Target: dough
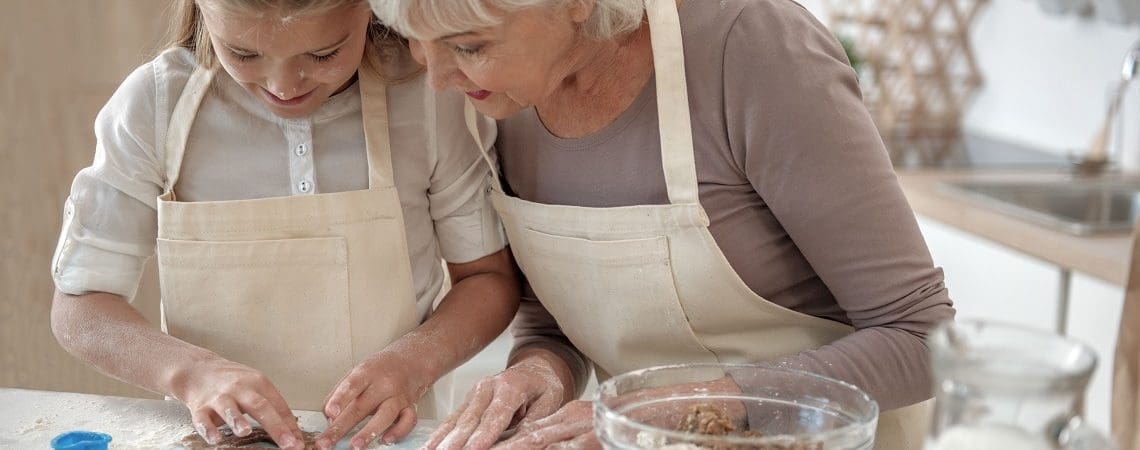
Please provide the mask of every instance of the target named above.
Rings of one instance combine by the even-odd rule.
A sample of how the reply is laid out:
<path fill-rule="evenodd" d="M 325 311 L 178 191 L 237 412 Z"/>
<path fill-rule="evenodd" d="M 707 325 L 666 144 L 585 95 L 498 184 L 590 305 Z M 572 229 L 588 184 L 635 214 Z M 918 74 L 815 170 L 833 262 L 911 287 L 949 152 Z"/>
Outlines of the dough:
<path fill-rule="evenodd" d="M 248 446 L 261 443 L 274 444 L 267 432 L 261 428 L 254 428 L 250 434 L 244 437 L 237 436 L 228 428 L 219 429 L 222 435 L 222 440 L 215 446 L 209 445 L 198 433 L 192 433 L 184 437 L 179 444 L 189 450 L 198 450 L 215 449 L 219 450 L 249 448 Z M 316 441 L 320 432 L 302 432 L 305 450 L 317 450 Z"/>
<path fill-rule="evenodd" d="M 739 431 L 724 409 L 708 404 L 699 404 L 690 408 L 689 413 L 677 424 L 676 431 L 716 436 L 760 437 L 764 434 L 749 430 Z M 788 444 L 767 444 L 759 445 L 737 444 L 716 444 L 710 449 L 715 450 L 823 450 L 823 442 L 796 442 Z"/>

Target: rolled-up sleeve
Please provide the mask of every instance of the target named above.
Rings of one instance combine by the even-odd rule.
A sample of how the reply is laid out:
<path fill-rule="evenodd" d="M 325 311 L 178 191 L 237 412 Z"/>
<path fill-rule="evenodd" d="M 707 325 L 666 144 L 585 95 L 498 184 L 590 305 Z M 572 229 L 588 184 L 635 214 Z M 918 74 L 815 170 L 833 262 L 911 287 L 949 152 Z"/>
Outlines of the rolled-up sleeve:
<path fill-rule="evenodd" d="M 434 150 L 438 153 L 429 191 L 430 211 L 443 258 L 450 263 L 466 263 L 497 252 L 505 247 L 506 239 L 501 223 L 487 197 L 490 184 L 490 168 L 480 149 L 487 150 L 489 158 L 494 161 L 493 143 L 496 136 L 494 120 L 480 117 L 479 128 L 484 142 L 476 143 L 466 127 L 463 111 L 463 97 L 454 93 L 438 93 L 434 133 Z"/>
<path fill-rule="evenodd" d="M 163 175 L 156 147 L 156 84 L 152 63 L 137 69 L 127 78 L 100 112 L 95 122 L 97 144 L 92 165 L 81 170 L 75 178 L 63 212 L 63 226 L 52 263 L 52 274 L 57 289 L 68 294 L 106 292 L 132 298 L 135 293 L 145 260 L 153 254 L 157 228 L 156 199 L 163 189 Z"/>

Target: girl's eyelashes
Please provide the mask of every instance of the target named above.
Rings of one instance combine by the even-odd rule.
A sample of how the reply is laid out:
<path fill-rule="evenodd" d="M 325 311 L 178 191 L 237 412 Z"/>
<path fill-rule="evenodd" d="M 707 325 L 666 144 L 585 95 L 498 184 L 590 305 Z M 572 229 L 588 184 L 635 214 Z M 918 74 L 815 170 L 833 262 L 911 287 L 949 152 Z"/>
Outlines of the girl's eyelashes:
<path fill-rule="evenodd" d="M 250 54 L 238 52 L 231 49 L 230 52 L 233 57 L 240 62 L 245 62 L 257 56 L 256 54 Z"/>
<path fill-rule="evenodd" d="M 453 45 L 452 47 L 454 52 L 461 55 L 467 56 L 471 56 L 476 55 L 484 48 L 480 45 L 476 46 L 467 46 Z"/>
<path fill-rule="evenodd" d="M 338 55 L 341 49 L 337 47 L 337 49 L 327 54 L 323 55 L 311 55 L 314 60 L 318 62 L 324 62 L 328 61 L 332 59 Z"/>
<path fill-rule="evenodd" d="M 322 55 L 317 55 L 311 54 L 309 55 L 315 62 L 326 62 L 336 57 L 339 54 L 340 50 L 339 48 L 330 53 Z M 239 62 L 246 62 L 258 56 L 257 54 L 252 54 L 242 53 L 231 50 L 230 51 L 231 56 Z"/>

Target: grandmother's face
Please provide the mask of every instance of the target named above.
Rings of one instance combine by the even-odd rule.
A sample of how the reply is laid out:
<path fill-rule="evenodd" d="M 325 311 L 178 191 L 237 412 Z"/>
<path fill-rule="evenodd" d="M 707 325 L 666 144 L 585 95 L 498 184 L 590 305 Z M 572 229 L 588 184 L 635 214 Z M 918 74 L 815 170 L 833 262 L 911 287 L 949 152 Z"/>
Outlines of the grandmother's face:
<path fill-rule="evenodd" d="M 580 38 L 576 29 L 590 15 L 584 2 L 572 2 L 574 6 L 542 7 L 502 13 L 502 22 L 496 26 L 419 40 L 410 40 L 413 57 L 426 66 L 433 88 L 440 90 L 453 88 L 466 92 L 479 112 L 498 119 L 505 118 L 527 107 L 541 105 L 572 71 L 570 53 Z"/>

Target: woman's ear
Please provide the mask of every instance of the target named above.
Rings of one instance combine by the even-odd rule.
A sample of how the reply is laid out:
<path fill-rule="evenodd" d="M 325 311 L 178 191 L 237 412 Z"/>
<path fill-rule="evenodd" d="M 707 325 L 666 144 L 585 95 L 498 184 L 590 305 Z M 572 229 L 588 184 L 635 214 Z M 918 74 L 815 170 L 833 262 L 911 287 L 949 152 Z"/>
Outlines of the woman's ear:
<path fill-rule="evenodd" d="M 573 21 L 579 24 L 585 23 L 591 16 L 596 5 L 596 0 L 574 0 L 570 6 L 570 14 Z"/>

